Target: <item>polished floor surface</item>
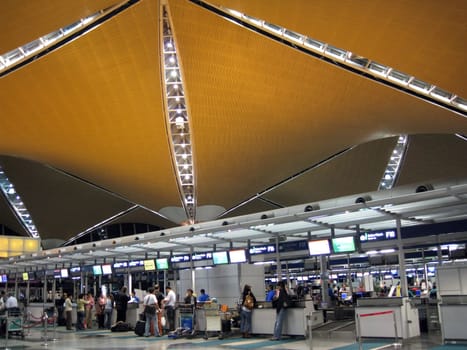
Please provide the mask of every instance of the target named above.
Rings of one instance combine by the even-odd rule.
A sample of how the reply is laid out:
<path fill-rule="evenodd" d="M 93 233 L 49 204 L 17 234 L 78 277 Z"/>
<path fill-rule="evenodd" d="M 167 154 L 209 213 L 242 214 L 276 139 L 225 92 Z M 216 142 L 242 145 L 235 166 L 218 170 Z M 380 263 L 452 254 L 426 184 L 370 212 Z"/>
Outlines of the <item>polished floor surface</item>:
<path fill-rule="evenodd" d="M 220 340 L 214 333 L 207 340 L 200 336 L 192 339 L 182 338 L 173 339 L 166 336 L 160 337 L 138 337 L 132 332 L 113 333 L 107 330 L 66 331 L 62 326 L 55 329 L 51 328 L 45 333 L 43 329 L 36 328 L 26 331 L 24 339 L 12 333 L 8 339 L 0 338 L 0 349 L 25 349 L 29 350 L 44 349 L 89 350 L 93 349 L 108 350 L 121 350 L 125 349 L 138 350 L 154 349 L 161 350 L 207 349 L 214 350 L 258 349 L 271 350 L 325 350 L 329 349 L 342 350 L 358 350 L 359 346 L 354 337 L 335 335 L 331 335 L 326 337 L 313 335 L 312 340 L 301 338 L 285 338 L 280 341 L 270 341 L 268 337 L 255 336 L 251 338 L 242 338 L 236 334 L 231 334 Z M 425 335 L 404 341 L 400 345 L 394 346 L 394 340 L 366 339 L 362 344 L 362 350 L 379 349 L 426 350 L 467 350 L 467 344 L 453 344 L 443 345 L 439 334 Z"/>

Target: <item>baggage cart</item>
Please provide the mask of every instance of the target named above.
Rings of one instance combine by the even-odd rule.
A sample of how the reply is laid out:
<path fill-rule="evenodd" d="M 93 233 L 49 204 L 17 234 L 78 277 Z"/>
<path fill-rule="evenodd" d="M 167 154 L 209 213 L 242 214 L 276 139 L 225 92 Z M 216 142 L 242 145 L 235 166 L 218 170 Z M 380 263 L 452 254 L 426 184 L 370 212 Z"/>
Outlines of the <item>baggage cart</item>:
<path fill-rule="evenodd" d="M 218 305 L 214 303 L 207 304 L 207 302 L 204 306 L 206 322 L 205 337 L 206 339 L 210 335 L 218 336 L 221 332 L 221 324 L 219 314 Z"/>
<path fill-rule="evenodd" d="M 8 310 L 7 309 L 6 326 L 6 330 L 8 334 L 8 337 L 14 336 L 18 336 L 22 338 L 23 339 L 24 338 L 23 319 L 23 315 L 20 310 L 19 308 L 13 308 Z"/>
<path fill-rule="evenodd" d="M 195 309 L 194 305 L 190 304 L 180 304 L 178 307 L 178 311 L 179 327 L 183 329 L 187 329 L 191 331 L 192 333 L 195 329 Z"/>
<path fill-rule="evenodd" d="M 176 308 L 178 323 L 178 327 L 173 331 L 168 334 L 168 338 L 176 339 L 182 337 L 186 337 L 191 338 L 196 334 L 195 325 L 195 306 L 191 304 L 178 304 Z"/>

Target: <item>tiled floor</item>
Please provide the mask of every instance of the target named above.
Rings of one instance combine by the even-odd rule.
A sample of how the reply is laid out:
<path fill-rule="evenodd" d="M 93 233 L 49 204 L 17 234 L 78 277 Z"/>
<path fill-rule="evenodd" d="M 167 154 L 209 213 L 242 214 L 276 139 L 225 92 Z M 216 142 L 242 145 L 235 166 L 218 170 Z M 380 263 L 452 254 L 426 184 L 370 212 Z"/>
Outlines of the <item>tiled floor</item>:
<path fill-rule="evenodd" d="M 54 330 L 49 328 L 45 341 L 44 332 L 40 329 L 36 328 L 26 333 L 23 340 L 18 337 L 11 337 L 7 343 L 5 338 L 0 338 L 0 349 L 25 349 L 30 350 L 43 349 L 89 350 L 93 349 L 110 350 L 121 350 L 125 349 L 138 350 L 154 349 L 161 350 L 207 349 L 216 350 L 257 349 L 272 350 L 325 350 L 329 349 L 350 350 L 355 350 L 359 349 L 354 337 L 345 337 L 333 336 L 329 337 L 313 336 L 311 344 L 308 339 L 300 338 L 286 338 L 281 341 L 270 341 L 268 337 L 254 337 L 246 339 L 242 338 L 237 335 L 232 335 L 221 340 L 214 336 L 210 337 L 206 340 L 201 337 L 190 339 L 184 338 L 172 339 L 165 336 L 159 338 L 153 337 L 146 338 L 137 336 L 132 332 L 115 333 L 105 330 L 88 330 L 79 332 L 67 331 L 62 327 L 58 327 Z M 435 348 L 441 345 L 440 334 L 424 336 L 404 341 L 402 346 L 396 349 L 409 350 L 445 350 Z M 363 350 L 376 349 L 392 349 L 392 346 L 387 346 L 392 341 L 368 340 L 363 345 Z M 467 346 L 460 345 L 453 348 L 457 350 L 465 350 Z"/>

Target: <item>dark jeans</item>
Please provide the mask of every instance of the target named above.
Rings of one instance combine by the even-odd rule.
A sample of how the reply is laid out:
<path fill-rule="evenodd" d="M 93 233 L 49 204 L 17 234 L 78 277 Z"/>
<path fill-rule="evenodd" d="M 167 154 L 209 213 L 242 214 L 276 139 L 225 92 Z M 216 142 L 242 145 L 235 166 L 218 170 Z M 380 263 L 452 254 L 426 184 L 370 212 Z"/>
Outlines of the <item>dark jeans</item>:
<path fill-rule="evenodd" d="M 99 329 L 103 329 L 104 328 L 104 324 L 105 316 L 104 311 L 102 311 L 101 314 L 96 315 L 98 323 L 98 327 Z"/>
<path fill-rule="evenodd" d="M 166 322 L 167 320 L 166 328 L 170 331 L 176 330 L 175 329 L 175 310 L 173 306 L 165 306 L 166 316 Z"/>
<path fill-rule="evenodd" d="M 108 310 L 108 309 L 104 311 L 105 316 L 105 320 L 104 322 L 106 330 L 111 328 L 112 315 L 113 309 Z"/>
<path fill-rule="evenodd" d="M 85 328 L 84 329 L 85 312 L 83 311 L 77 311 L 77 316 L 76 329 L 79 330 L 84 330 Z"/>
<path fill-rule="evenodd" d="M 117 320 L 116 320 L 117 322 L 120 321 L 126 322 L 126 311 L 128 310 L 124 309 L 123 310 L 121 309 L 117 309 Z"/>

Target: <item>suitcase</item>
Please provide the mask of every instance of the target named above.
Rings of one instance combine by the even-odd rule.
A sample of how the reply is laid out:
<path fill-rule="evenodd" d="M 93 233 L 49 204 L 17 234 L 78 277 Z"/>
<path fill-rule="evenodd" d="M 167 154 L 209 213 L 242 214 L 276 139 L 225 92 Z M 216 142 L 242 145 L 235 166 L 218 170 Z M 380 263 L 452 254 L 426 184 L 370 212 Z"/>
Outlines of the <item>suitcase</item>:
<path fill-rule="evenodd" d="M 136 335 L 141 336 L 143 336 L 145 331 L 145 326 L 146 322 L 144 321 L 138 320 L 136 323 L 134 331 Z"/>
<path fill-rule="evenodd" d="M 121 321 L 119 321 L 111 327 L 111 332 L 127 332 L 131 329 L 130 328 L 129 324 Z"/>

